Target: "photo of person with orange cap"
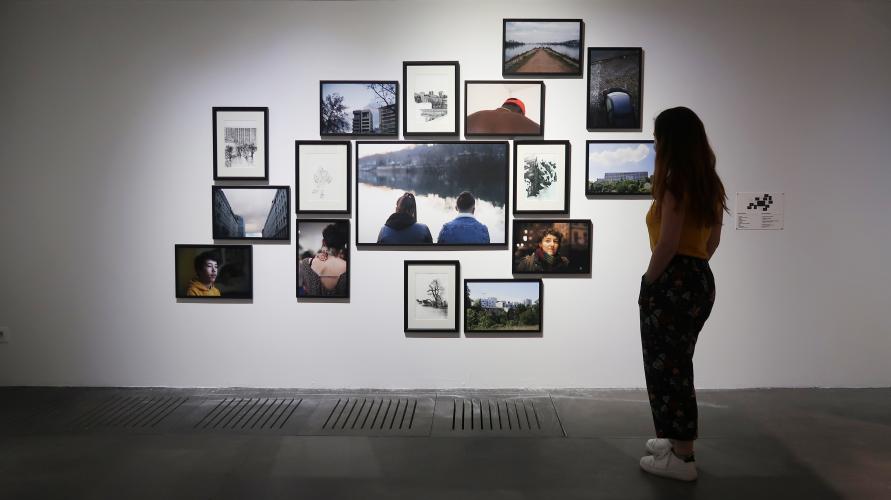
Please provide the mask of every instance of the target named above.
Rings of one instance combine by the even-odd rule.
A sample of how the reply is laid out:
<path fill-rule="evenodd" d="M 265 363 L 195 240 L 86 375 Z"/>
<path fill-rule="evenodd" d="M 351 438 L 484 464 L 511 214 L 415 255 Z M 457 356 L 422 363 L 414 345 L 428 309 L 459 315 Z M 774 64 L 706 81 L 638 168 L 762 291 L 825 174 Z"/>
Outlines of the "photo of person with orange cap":
<path fill-rule="evenodd" d="M 543 82 L 508 83 L 500 82 L 467 82 L 466 93 L 467 99 L 465 129 L 465 135 L 542 135 L 542 106 Z M 491 107 L 493 102 L 501 104 L 496 108 Z"/>

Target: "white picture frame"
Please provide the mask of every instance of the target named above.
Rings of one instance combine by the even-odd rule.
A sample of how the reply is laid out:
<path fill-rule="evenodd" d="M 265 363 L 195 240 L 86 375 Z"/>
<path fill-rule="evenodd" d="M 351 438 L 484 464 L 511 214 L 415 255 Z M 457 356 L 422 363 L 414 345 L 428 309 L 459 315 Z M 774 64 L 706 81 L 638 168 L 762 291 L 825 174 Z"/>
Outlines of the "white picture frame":
<path fill-rule="evenodd" d="M 457 136 L 459 132 L 459 86 L 460 70 L 458 61 L 404 61 L 403 66 L 403 135 L 408 136 Z"/>
<path fill-rule="evenodd" d="M 513 214 L 535 213 L 550 214 L 569 214 L 569 209 L 571 145 L 569 141 L 522 141 L 516 140 L 514 144 L 513 167 Z"/>
<path fill-rule="evenodd" d="M 351 143 L 347 141 L 295 141 L 295 180 L 296 214 L 349 214 L 351 210 Z"/>
<path fill-rule="evenodd" d="M 409 333 L 425 332 L 432 333 L 457 333 L 459 329 L 460 305 L 460 263 L 456 260 L 425 261 L 407 260 L 404 263 L 404 332 Z"/>
<path fill-rule="evenodd" d="M 268 180 L 269 147 L 268 142 L 268 130 L 269 112 L 267 107 L 212 107 L 213 155 L 213 180 Z"/>

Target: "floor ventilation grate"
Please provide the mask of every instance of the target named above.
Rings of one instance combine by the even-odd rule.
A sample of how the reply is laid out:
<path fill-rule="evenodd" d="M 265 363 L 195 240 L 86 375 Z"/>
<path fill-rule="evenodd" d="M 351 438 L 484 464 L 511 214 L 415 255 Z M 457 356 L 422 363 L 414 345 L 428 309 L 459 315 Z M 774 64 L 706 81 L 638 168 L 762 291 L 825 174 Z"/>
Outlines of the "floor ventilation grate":
<path fill-rule="evenodd" d="M 508 436 L 514 437 L 533 436 L 537 437 L 548 436 L 562 437 L 564 434 L 555 409 L 548 397 L 523 397 L 450 396 L 438 398 L 435 413 L 433 435 Z"/>
<path fill-rule="evenodd" d="M 418 401 L 409 399 L 382 399 L 360 398 L 349 398 L 345 399 L 338 399 L 321 428 L 331 430 L 344 429 L 348 427 L 352 430 L 368 430 L 372 429 L 383 430 L 391 430 L 412 429 L 417 411 Z"/>
<path fill-rule="evenodd" d="M 534 404 L 529 399 L 516 400 L 465 399 L 457 399 L 452 400 L 452 430 L 462 430 L 541 431 L 541 421 Z"/>
<path fill-rule="evenodd" d="M 324 435 L 429 435 L 434 403 L 432 398 L 359 396 L 353 397 L 330 398 L 321 405 L 315 415 L 315 432 Z"/>
<path fill-rule="evenodd" d="M 70 428 L 84 430 L 104 428 L 135 429 L 152 429 L 159 425 L 172 413 L 187 401 L 188 397 L 168 396 L 164 397 L 150 396 L 142 397 L 117 395 L 106 400 L 90 410 L 76 417 L 71 423 Z"/>
<path fill-rule="evenodd" d="M 193 425 L 194 429 L 215 430 L 276 430 L 284 428 L 294 413 L 303 402 L 302 398 L 295 397 L 267 398 L 240 398 L 233 397 L 223 399 L 215 406 L 206 415 Z"/>

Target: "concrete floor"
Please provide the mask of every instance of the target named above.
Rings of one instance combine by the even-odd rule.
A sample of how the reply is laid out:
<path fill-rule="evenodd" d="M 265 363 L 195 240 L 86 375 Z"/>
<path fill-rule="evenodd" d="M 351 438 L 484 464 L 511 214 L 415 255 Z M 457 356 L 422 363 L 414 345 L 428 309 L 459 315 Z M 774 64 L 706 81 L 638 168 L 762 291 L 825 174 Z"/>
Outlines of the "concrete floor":
<path fill-rule="evenodd" d="M 438 434 L 435 423 L 413 435 L 323 435 L 306 433 L 196 432 L 190 426 L 136 430 L 67 428 L 58 424 L 108 397 L 141 390 L 0 388 L 0 499 L 58 498 L 186 499 L 275 498 L 324 499 L 656 499 L 891 499 L 891 389 L 822 390 L 818 389 L 699 391 L 701 439 L 697 443 L 698 482 L 689 485 L 642 474 L 637 465 L 646 438 L 651 436 L 651 424 L 644 391 L 559 390 L 522 392 L 518 395 L 553 405 L 563 432 L 554 436 L 499 437 Z M 172 391 L 193 398 L 274 394 L 256 390 L 201 391 Z M 339 394 L 304 391 L 277 391 L 306 395 L 316 406 L 306 404 L 306 419 Z M 408 393 L 431 396 L 439 409 L 447 392 Z M 461 393 L 495 396 L 501 392 Z M 178 412 L 189 415 L 184 404 Z"/>

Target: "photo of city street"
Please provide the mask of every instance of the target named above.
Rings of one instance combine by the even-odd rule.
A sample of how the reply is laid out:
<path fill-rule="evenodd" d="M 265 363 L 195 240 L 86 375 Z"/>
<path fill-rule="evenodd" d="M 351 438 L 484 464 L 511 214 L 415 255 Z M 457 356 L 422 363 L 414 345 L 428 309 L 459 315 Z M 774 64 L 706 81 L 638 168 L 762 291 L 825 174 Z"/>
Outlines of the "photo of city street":
<path fill-rule="evenodd" d="M 253 239 L 286 240 L 290 239 L 289 224 L 289 187 L 219 187 L 213 186 L 212 192 L 213 239 Z"/>

